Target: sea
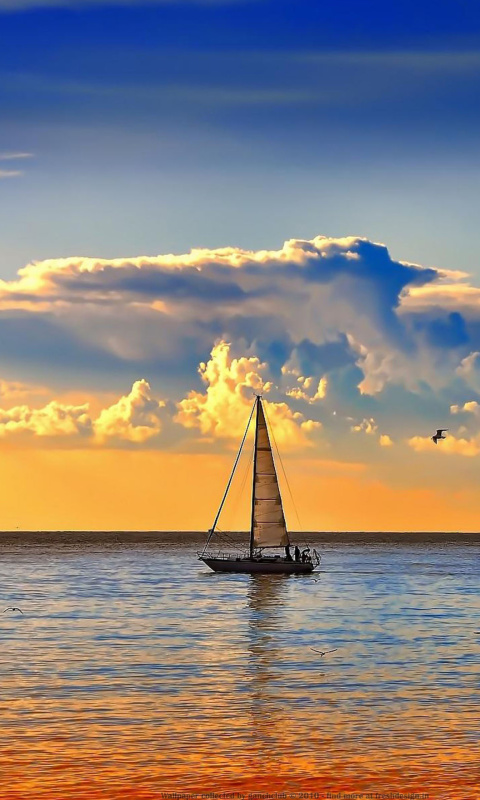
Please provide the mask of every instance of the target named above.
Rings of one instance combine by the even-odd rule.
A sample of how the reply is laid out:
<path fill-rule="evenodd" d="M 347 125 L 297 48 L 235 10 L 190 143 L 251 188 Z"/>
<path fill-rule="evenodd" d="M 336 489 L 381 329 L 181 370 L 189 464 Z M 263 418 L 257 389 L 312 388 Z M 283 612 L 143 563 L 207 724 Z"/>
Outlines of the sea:
<path fill-rule="evenodd" d="M 0 800 L 97 800 L 140 800 L 192 798 L 244 800 L 278 798 L 418 798 L 472 800 L 480 797 L 480 534 L 298 533 L 299 544 L 308 539 L 322 557 L 318 572 L 304 576 L 215 575 L 197 557 L 204 535 L 189 533 L 0 533 L 0 703 Z"/>

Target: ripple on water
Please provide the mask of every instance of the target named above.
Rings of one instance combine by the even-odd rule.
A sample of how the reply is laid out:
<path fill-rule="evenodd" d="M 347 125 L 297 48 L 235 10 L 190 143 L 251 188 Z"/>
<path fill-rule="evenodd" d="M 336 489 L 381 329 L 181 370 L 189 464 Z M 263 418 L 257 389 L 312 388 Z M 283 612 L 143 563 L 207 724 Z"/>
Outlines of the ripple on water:
<path fill-rule="evenodd" d="M 226 791 L 230 789 L 424 791 L 436 798 L 473 799 L 478 775 L 479 638 L 472 633 L 480 628 L 480 605 L 474 548 L 465 546 L 400 547 L 389 544 L 327 547 L 319 579 L 210 574 L 195 558 L 195 548 L 129 546 L 70 550 L 44 547 L 10 549 L 0 566 L 4 605 L 21 605 L 25 615 L 0 615 L 2 651 L 2 733 L 6 745 L 0 757 L 3 785 L 9 787 L 9 799 L 57 797 L 60 785 L 62 798 L 129 797 L 141 800 L 161 790 Z M 310 648 L 338 650 L 322 658 Z"/>

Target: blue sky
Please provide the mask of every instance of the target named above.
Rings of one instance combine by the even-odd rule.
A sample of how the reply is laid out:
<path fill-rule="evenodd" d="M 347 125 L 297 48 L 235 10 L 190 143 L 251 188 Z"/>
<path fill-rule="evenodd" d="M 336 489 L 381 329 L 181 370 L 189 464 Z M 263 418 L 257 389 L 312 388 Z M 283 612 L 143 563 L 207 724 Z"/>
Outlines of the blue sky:
<path fill-rule="evenodd" d="M 72 255 L 121 256 L 183 251 L 200 246 L 280 247 L 286 237 L 361 235 L 387 243 L 396 258 L 480 273 L 475 246 L 479 179 L 480 9 L 477 2 L 329 3 L 267 1 L 107 3 L 3 0 L 0 4 L 0 154 L 31 153 L 33 157 L 0 162 L 0 192 L 2 199 L 0 274 L 11 278 L 29 260 Z"/>

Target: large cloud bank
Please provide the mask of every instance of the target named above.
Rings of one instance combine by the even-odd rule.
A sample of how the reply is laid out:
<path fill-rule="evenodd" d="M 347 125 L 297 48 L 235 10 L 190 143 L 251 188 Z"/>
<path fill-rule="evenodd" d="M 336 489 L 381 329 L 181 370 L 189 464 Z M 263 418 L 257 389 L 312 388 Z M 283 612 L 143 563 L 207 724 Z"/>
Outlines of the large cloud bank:
<path fill-rule="evenodd" d="M 284 444 L 300 447 L 316 442 L 343 452 L 375 447 L 386 454 L 395 450 L 392 444 L 411 441 L 411 453 L 428 451 L 415 437 L 427 438 L 431 426 L 449 423 L 454 436 L 468 444 L 444 447 L 444 452 L 473 453 L 479 415 L 450 409 L 480 402 L 480 290 L 469 283 L 468 275 L 395 261 L 385 246 L 358 237 L 330 238 L 319 236 L 311 240 L 288 239 L 280 250 L 247 251 L 238 248 L 196 249 L 187 254 L 110 260 L 76 257 L 31 263 L 19 271 L 16 281 L 0 281 L 0 335 L 5 343 L 1 366 L 5 382 L 40 380 L 60 392 L 80 383 L 91 391 L 103 392 L 133 384 L 133 390 L 95 416 L 82 406 L 64 406 L 55 399 L 35 410 L 27 404 L 11 405 L 0 413 L 0 433 L 5 435 L 78 436 L 99 442 L 128 442 L 137 445 L 161 439 L 167 428 L 186 437 L 225 439 L 239 435 L 253 392 L 261 387 L 271 400 L 271 412 Z"/>

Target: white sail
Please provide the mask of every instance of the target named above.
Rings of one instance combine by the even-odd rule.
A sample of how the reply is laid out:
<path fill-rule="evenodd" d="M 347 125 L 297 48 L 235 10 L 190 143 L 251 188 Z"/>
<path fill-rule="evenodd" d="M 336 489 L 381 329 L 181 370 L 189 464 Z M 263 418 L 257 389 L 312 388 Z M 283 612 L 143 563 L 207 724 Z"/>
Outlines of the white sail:
<path fill-rule="evenodd" d="M 252 526 L 253 524 L 253 543 L 256 548 L 287 546 L 289 541 L 275 466 L 261 399 L 259 397 L 257 411 L 257 428 L 254 467 L 254 493 Z"/>

